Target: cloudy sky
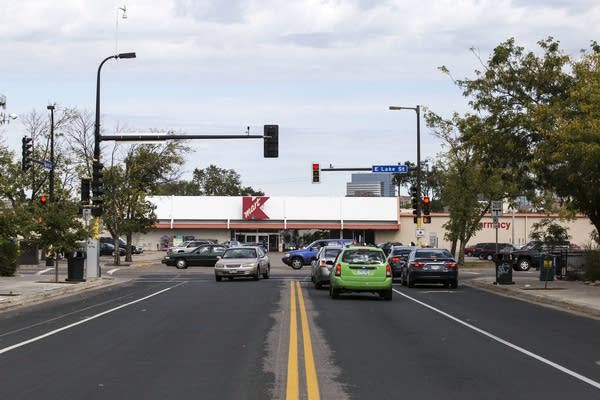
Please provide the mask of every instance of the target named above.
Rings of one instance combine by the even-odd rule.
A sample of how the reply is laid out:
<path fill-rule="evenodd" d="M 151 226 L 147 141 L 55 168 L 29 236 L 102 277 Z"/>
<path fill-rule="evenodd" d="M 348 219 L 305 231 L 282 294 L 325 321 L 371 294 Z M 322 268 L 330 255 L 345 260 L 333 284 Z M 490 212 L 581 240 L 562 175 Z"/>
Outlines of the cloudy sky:
<path fill-rule="evenodd" d="M 448 77 L 436 69 L 445 64 L 456 78 L 471 77 L 480 64 L 469 48 L 475 48 L 485 60 L 495 46 L 513 36 L 518 44 L 533 50 L 537 41 L 553 35 L 567 53 L 574 55 L 600 37 L 600 3 L 595 0 L 433 0 L 426 2 L 399 0 L 286 0 L 229 0 L 213 1 L 189 0 L 65 0 L 58 2 L 46 0 L 0 0 L 0 93 L 7 97 L 7 113 L 45 112 L 49 103 L 94 111 L 97 66 L 103 59 L 118 52 L 137 52 L 137 59 L 111 60 L 102 67 L 101 104 L 103 133 L 114 133 L 117 125 L 131 131 L 170 130 L 191 134 L 243 134 L 249 125 L 251 134 L 262 134 L 263 124 L 280 125 L 280 158 L 263 159 L 261 140 L 194 141 L 185 168 L 188 179 L 192 170 L 213 164 L 239 172 L 243 184 L 265 191 L 268 195 L 343 196 L 351 173 L 337 172 L 322 173 L 322 184 L 310 184 L 311 162 L 338 167 L 364 167 L 416 160 L 416 119 L 413 111 L 388 111 L 388 105 L 410 106 L 421 105 L 445 116 L 466 110 L 466 101 Z M 20 140 L 24 129 L 18 120 L 0 127 L 1 140 L 20 155 Z M 439 144 L 421 123 L 422 159 L 433 157 L 440 151 Z M 122 19 L 121 6 L 127 9 L 127 19 Z"/>

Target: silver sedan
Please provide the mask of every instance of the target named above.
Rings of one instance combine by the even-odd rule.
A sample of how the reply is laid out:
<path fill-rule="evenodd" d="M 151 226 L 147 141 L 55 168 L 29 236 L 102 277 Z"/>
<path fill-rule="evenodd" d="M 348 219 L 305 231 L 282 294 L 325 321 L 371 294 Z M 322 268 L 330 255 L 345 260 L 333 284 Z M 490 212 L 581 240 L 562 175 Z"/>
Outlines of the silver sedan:
<path fill-rule="evenodd" d="M 217 282 L 221 281 L 224 276 L 231 280 L 235 277 L 251 277 L 255 280 L 259 280 L 261 276 L 266 279 L 270 277 L 270 261 L 268 256 L 261 246 L 247 246 L 241 247 L 230 248 L 225 251 L 220 259 L 216 263 L 214 268 L 215 278 Z"/>
<path fill-rule="evenodd" d="M 317 289 L 321 289 L 324 284 L 329 284 L 330 280 L 330 273 L 334 261 L 343 248 L 340 246 L 324 246 L 319 251 L 315 260 L 311 261 L 311 279 Z"/>

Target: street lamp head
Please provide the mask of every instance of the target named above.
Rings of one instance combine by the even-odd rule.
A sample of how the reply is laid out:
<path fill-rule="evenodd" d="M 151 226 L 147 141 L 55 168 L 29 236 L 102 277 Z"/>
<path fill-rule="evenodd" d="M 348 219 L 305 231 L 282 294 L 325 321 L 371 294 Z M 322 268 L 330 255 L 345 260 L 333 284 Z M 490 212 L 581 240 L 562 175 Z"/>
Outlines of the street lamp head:
<path fill-rule="evenodd" d="M 128 53 L 121 53 L 116 56 L 116 58 L 122 59 L 123 58 L 136 58 L 136 53 L 134 52 L 130 52 Z"/>
<path fill-rule="evenodd" d="M 48 105 L 47 108 L 49 110 L 53 110 L 55 109 L 55 105 Z"/>

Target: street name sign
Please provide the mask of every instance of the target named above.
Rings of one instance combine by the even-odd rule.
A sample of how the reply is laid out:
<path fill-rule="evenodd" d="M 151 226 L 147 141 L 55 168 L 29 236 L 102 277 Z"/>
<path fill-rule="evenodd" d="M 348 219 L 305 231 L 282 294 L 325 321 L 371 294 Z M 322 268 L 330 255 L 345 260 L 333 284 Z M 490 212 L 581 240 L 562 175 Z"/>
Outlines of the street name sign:
<path fill-rule="evenodd" d="M 373 165 L 372 168 L 372 172 L 375 173 L 407 173 L 408 171 L 408 166 L 404 165 Z"/>

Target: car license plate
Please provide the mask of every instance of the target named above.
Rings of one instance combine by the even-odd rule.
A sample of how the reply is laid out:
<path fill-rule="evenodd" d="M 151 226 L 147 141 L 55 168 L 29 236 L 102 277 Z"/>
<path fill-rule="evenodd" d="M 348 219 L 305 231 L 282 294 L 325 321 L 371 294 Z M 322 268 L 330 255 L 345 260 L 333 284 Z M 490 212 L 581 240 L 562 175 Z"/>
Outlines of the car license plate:
<path fill-rule="evenodd" d="M 357 272 L 358 275 L 369 275 L 369 270 L 367 269 L 359 269 Z"/>
<path fill-rule="evenodd" d="M 436 271 L 442 268 L 442 266 L 437 264 L 433 264 L 435 265 L 431 265 L 430 268 L 432 270 L 436 270 Z"/>
<path fill-rule="evenodd" d="M 231 274 L 236 274 L 238 272 L 237 269 L 229 269 L 227 272 Z"/>

